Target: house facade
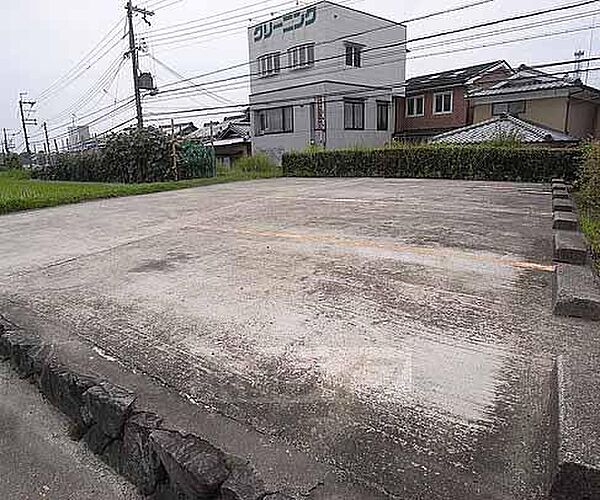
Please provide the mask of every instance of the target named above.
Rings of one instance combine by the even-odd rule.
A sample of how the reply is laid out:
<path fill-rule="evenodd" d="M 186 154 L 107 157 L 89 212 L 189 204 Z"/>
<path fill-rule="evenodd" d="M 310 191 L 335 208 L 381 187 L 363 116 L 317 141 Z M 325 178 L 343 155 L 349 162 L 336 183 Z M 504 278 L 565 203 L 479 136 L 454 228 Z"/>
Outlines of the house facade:
<path fill-rule="evenodd" d="M 311 145 L 332 149 L 356 146 L 378 146 L 390 141 L 394 127 L 393 97 L 403 94 L 405 75 L 405 53 L 406 29 L 404 25 L 327 1 L 323 1 L 299 9 L 249 28 L 248 35 L 251 79 L 250 112 L 253 149 L 256 154 L 262 152 L 279 161 L 285 151 L 302 150 Z"/>
<path fill-rule="evenodd" d="M 468 99 L 473 110 L 473 123 L 482 122 L 503 114 L 509 114 L 547 127 L 578 139 L 596 138 L 600 137 L 600 90 L 584 85 L 580 80 L 570 77 L 557 77 L 522 65 L 513 76 L 486 89 L 478 89 L 469 93 Z"/>
<path fill-rule="evenodd" d="M 396 99 L 396 124 L 395 137 L 400 140 L 419 141 L 424 141 L 436 135 L 470 124 L 473 116 L 469 101 L 467 97 L 470 91 L 489 87 L 513 74 L 512 68 L 504 61 L 495 61 L 467 67 L 421 76 L 409 79 L 406 83 L 406 89 L 405 96 Z"/>

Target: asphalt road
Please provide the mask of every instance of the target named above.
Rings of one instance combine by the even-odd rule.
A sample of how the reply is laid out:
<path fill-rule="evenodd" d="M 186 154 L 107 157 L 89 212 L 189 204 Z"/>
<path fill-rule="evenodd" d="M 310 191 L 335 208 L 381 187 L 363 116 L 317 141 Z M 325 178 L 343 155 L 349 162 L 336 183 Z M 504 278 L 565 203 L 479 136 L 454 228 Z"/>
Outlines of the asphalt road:
<path fill-rule="evenodd" d="M 55 499 L 76 500 L 91 499 L 98 500 L 139 499 L 134 487 L 116 474 L 96 457 L 82 444 L 68 438 L 69 427 L 66 418 L 43 400 L 36 387 L 18 378 L 6 363 L 0 362 L 0 498 L 14 500 Z"/>
<path fill-rule="evenodd" d="M 551 202 L 548 188 L 540 185 L 447 181 L 363 179 L 277 179 L 94 202 L 5 216 L 0 227 L 0 307 L 20 307 L 52 320 L 137 371 L 147 373 L 193 401 L 337 467 L 397 498 L 483 499 L 544 498 L 550 479 L 550 397 L 552 358 L 569 338 L 592 331 L 589 325 L 551 316 Z"/>

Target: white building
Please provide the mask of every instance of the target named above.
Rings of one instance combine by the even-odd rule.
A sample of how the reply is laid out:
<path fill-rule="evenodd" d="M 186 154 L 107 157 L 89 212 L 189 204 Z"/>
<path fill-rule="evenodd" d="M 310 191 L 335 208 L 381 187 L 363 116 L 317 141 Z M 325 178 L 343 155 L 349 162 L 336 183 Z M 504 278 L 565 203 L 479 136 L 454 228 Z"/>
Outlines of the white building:
<path fill-rule="evenodd" d="M 251 27 L 248 33 L 251 76 L 251 89 L 250 102 L 253 152 L 264 152 L 278 160 L 285 151 L 305 149 L 308 145 L 315 144 L 331 149 L 358 146 L 378 146 L 390 141 L 394 128 L 394 113 L 391 96 L 404 96 L 406 48 L 406 29 L 404 25 L 327 1 L 322 1 Z"/>

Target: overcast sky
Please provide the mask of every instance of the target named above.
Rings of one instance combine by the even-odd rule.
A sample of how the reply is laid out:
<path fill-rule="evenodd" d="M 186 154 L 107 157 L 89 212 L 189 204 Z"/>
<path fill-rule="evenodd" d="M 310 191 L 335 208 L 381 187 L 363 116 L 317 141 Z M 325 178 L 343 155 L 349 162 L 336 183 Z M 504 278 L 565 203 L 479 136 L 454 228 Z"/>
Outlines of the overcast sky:
<path fill-rule="evenodd" d="M 131 94 L 131 66 L 127 59 L 116 73 L 121 55 L 126 49 L 124 0 L 3 0 L 0 10 L 2 21 L 0 61 L 3 73 L 0 83 L 0 126 L 14 133 L 20 130 L 18 111 L 19 92 L 28 92 L 28 98 L 34 100 L 75 65 L 114 27 L 114 48 L 67 86 L 39 101 L 31 116 L 40 123 L 47 120 L 51 138 L 61 138 L 69 123 L 84 123 L 116 108 L 114 103 Z M 198 0 L 145 0 L 137 4 L 156 8 L 150 29 L 138 16 L 136 29 L 142 34 L 149 29 L 154 36 L 148 35 L 148 51 L 156 60 L 146 55 L 141 57 L 141 69 L 151 71 L 155 76 L 157 86 L 163 89 L 179 78 L 163 67 L 157 60 L 187 78 L 246 61 L 248 56 L 246 29 L 248 25 L 293 7 L 294 1 L 277 0 L 252 2 L 248 0 L 225 0 L 221 2 Z M 594 54 L 600 38 L 593 33 L 595 22 L 600 23 L 600 2 L 585 7 L 488 29 L 484 32 L 545 20 L 552 20 L 580 14 L 580 18 L 555 23 L 451 44 L 449 38 L 431 40 L 435 45 L 418 50 L 417 44 L 412 45 L 407 64 L 408 77 L 504 58 L 515 67 L 521 64 L 538 64 L 572 59 L 576 50 Z M 430 19 L 408 23 L 408 40 L 427 34 L 536 10 L 575 3 L 575 0 L 496 0 L 477 7 Z M 476 0 L 429 0 L 425 1 L 383 0 L 341 0 L 343 4 L 397 21 L 402 21 L 424 14 L 472 3 Z M 163 100 L 148 97 L 144 112 L 154 113 L 178 109 L 220 106 L 227 102 L 246 103 L 248 91 L 243 80 L 236 80 L 210 94 L 196 94 L 193 99 Z M 101 132 L 134 115 L 130 108 L 92 125 L 92 131 Z M 198 81 L 208 81 L 243 73 L 246 69 L 242 68 L 225 74 L 220 73 Z M 571 32 L 536 40 L 514 41 L 521 38 L 566 31 Z M 589 72 L 589 85 L 600 85 L 600 70 Z M 34 141 L 41 144 L 40 126 L 30 126 Z M 100 108 L 109 110 L 88 118 L 88 114 Z M 14 147 L 22 144 L 22 134 L 14 137 Z M 475 47 L 506 41 L 514 42 L 490 47 Z M 438 52 L 474 47 L 443 55 Z M 182 23 L 190 24 L 169 30 L 169 26 Z M 209 118 L 194 118 L 197 124 Z"/>

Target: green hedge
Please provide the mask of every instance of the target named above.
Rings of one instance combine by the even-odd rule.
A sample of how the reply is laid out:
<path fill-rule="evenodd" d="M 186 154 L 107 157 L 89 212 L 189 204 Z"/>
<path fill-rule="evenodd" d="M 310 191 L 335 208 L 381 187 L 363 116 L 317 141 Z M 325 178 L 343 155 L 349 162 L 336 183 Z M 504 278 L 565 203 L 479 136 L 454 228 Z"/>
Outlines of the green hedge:
<path fill-rule="evenodd" d="M 36 179 L 51 180 L 120 183 L 145 183 L 171 181 L 213 176 L 212 151 L 192 142 L 184 142 L 175 146 L 177 162 L 173 162 L 173 143 L 160 129 L 150 127 L 142 130 L 134 129 L 111 136 L 102 149 L 73 153 L 65 153 L 51 156 L 44 166 L 36 167 L 31 174 Z"/>
<path fill-rule="evenodd" d="M 312 177 L 374 177 L 463 179 L 476 180 L 541 182 L 548 181 L 553 177 L 562 177 L 568 180 L 574 180 L 581 158 L 581 150 L 577 148 L 567 149 L 533 148 L 483 145 L 454 146 L 442 145 L 410 145 L 405 144 L 384 149 L 344 150 L 296 153 L 284 154 L 282 162 L 284 176 Z"/>

